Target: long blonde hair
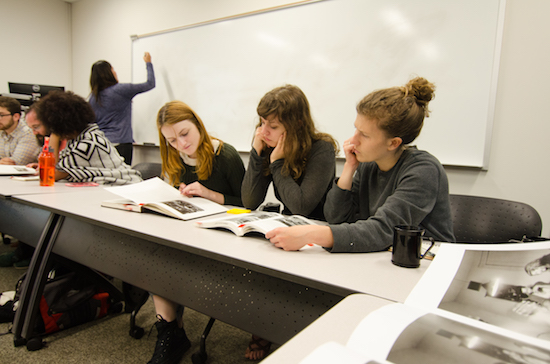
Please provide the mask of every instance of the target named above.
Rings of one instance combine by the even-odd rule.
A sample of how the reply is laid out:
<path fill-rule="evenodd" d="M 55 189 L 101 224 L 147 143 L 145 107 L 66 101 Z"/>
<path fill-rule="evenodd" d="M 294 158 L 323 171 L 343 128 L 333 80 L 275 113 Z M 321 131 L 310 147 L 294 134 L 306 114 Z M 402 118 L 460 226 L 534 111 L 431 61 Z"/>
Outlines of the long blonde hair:
<path fill-rule="evenodd" d="M 212 172 L 214 156 L 220 152 L 223 142 L 219 139 L 220 145 L 216 154 L 211 140 L 215 139 L 208 134 L 200 117 L 186 104 L 180 101 L 172 101 L 165 104 L 159 111 L 157 117 L 157 125 L 158 129 L 162 162 L 162 174 L 168 177 L 169 181 L 172 185 L 177 186 L 181 183 L 180 178 L 181 174 L 185 172 L 185 168 L 179 152 L 168 143 L 161 131 L 161 128 L 166 125 L 172 125 L 185 120 L 192 122 L 198 129 L 200 136 L 199 145 L 197 149 L 197 158 L 196 173 L 199 180 L 205 180 L 209 178 Z"/>
<path fill-rule="evenodd" d="M 317 131 L 311 115 L 309 103 L 305 95 L 301 89 L 293 85 L 286 85 L 276 88 L 265 94 L 259 103 L 257 110 L 258 115 L 264 119 L 271 115 L 276 115 L 280 123 L 284 126 L 286 133 L 284 148 L 285 154 L 282 171 L 282 175 L 290 175 L 296 180 L 301 176 L 306 167 L 308 157 L 312 147 L 313 143 L 319 140 L 324 140 L 329 142 L 333 145 L 336 155 L 339 149 L 337 143 L 331 135 Z M 265 173 L 269 175 L 269 169 L 267 164 L 264 169 Z M 261 119 L 260 122 L 257 126 L 261 126 Z"/>

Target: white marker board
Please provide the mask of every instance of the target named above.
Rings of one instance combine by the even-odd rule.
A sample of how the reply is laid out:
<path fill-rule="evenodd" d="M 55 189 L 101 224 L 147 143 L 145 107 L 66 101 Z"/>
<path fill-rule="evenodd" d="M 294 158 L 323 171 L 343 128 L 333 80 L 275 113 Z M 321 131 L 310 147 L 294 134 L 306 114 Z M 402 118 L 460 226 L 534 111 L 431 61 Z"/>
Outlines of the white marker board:
<path fill-rule="evenodd" d="M 249 15 L 232 17 L 169 31 L 134 37 L 132 47 L 132 82 L 144 82 L 146 78 L 143 53 L 147 51 L 151 53 L 156 76 L 156 88 L 134 98 L 133 109 L 134 137 L 137 143 L 157 143 L 156 114 L 163 104 L 174 99 L 185 101 L 200 115 L 210 133 L 233 145 L 240 151 L 249 151 L 257 117 L 256 108 L 261 97 L 272 88 L 285 84 L 298 85 L 308 97 L 313 115 L 319 130 L 330 133 L 342 144 L 354 132 L 355 106 L 362 97 L 376 89 L 403 85 L 414 76 L 421 76 L 436 84 L 436 98 L 430 103 L 431 115 L 426 121 L 421 135 L 414 144 L 438 157 L 443 164 L 487 168 L 494 108 L 505 0 L 465 0 L 457 1 L 423 0 L 325 0 Z"/>

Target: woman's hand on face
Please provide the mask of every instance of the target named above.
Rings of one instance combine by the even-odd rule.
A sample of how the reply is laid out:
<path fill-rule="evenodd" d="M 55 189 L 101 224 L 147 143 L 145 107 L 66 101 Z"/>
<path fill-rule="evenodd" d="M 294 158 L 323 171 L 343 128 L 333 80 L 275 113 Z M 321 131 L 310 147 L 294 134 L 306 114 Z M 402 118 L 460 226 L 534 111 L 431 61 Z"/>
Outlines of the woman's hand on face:
<path fill-rule="evenodd" d="M 350 139 L 349 139 L 344 142 L 343 148 L 345 155 L 346 162 L 345 163 L 350 165 L 353 169 L 354 171 L 359 165 L 359 161 L 358 161 L 354 152 L 355 148 L 355 144 L 351 144 Z"/>
<path fill-rule="evenodd" d="M 284 145 L 286 134 L 287 133 L 283 133 L 279 138 L 279 139 L 276 146 L 272 152 L 270 156 L 270 162 L 272 163 L 277 160 L 280 159 L 284 159 L 285 156 L 284 151 Z"/>
<path fill-rule="evenodd" d="M 256 151 L 258 155 L 259 157 L 266 146 L 265 141 L 264 143 L 263 137 L 261 131 L 261 127 L 257 127 L 255 132 L 255 136 L 253 142 L 253 147 Z"/>

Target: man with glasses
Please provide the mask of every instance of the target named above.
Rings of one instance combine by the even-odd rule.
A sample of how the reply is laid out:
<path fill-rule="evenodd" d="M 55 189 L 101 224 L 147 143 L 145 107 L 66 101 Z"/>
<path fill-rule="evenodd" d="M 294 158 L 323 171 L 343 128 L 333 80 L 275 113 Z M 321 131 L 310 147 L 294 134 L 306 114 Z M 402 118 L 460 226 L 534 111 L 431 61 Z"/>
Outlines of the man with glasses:
<path fill-rule="evenodd" d="M 24 122 L 19 122 L 21 118 L 21 105 L 16 99 L 4 96 L 0 96 L 0 164 L 25 165 L 36 161 L 40 151 L 40 147 L 36 138 Z"/>

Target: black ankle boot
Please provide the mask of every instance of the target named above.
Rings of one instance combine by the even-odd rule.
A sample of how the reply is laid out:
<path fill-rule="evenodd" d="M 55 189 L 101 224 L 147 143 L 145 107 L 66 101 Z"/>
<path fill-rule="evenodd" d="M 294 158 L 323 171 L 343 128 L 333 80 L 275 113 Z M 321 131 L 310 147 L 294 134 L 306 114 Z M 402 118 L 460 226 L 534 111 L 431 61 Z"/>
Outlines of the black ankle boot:
<path fill-rule="evenodd" d="M 157 315 L 157 321 L 155 324 L 158 334 L 154 353 L 152 358 L 147 364 L 175 364 L 179 363 L 186 351 L 190 348 L 191 344 L 185 333 L 184 328 L 179 328 L 176 320 L 169 322 L 163 319 L 161 315 Z"/>

